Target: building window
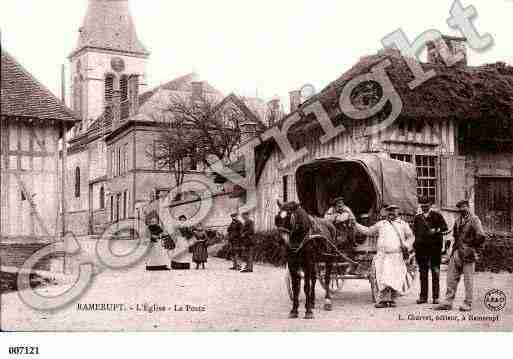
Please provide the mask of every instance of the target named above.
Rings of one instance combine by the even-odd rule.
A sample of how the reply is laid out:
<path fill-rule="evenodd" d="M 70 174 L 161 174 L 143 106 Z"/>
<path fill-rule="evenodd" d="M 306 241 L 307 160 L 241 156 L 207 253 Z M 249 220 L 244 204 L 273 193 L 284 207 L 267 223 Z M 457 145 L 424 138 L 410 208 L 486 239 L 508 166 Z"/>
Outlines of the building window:
<path fill-rule="evenodd" d="M 104 209 L 105 207 L 105 197 L 104 188 L 103 185 L 100 189 L 99 194 L 99 205 L 100 209 Z"/>
<path fill-rule="evenodd" d="M 124 75 L 121 77 L 120 84 L 121 100 L 122 102 L 128 100 L 128 76 L 126 75 Z"/>
<path fill-rule="evenodd" d="M 257 125 L 255 124 L 245 124 L 243 125 L 242 126 L 241 141 L 246 141 L 254 137 L 255 137 L 257 130 Z"/>
<path fill-rule="evenodd" d="M 118 222 L 120 218 L 120 210 L 121 194 L 118 193 L 116 196 L 116 222 Z"/>
<path fill-rule="evenodd" d="M 117 162 L 116 175 L 120 175 L 121 173 L 121 147 L 118 147 L 117 152 Z"/>
<path fill-rule="evenodd" d="M 123 219 L 126 219 L 127 217 L 127 191 L 124 191 L 123 194 Z"/>
<path fill-rule="evenodd" d="M 391 153 L 390 156 L 391 159 L 393 159 L 405 162 L 412 163 L 412 155 L 410 154 L 405 154 Z"/>
<path fill-rule="evenodd" d="M 422 155 L 415 155 L 415 163 L 417 171 L 417 194 L 419 198 L 426 199 L 434 203 L 436 202 L 437 182 L 437 173 L 436 168 L 437 160 L 436 156 Z"/>
<path fill-rule="evenodd" d="M 195 157 L 188 157 L 186 161 L 187 165 L 187 168 L 192 171 L 196 171 L 198 169 L 198 165 L 197 160 Z"/>
<path fill-rule="evenodd" d="M 111 195 L 110 198 L 110 221 L 113 222 L 114 218 L 114 196 Z"/>
<path fill-rule="evenodd" d="M 424 121 L 420 120 L 418 120 L 415 125 L 415 131 L 418 133 L 422 133 L 424 129 L 425 126 Z"/>
<path fill-rule="evenodd" d="M 110 105 L 112 103 L 114 86 L 114 75 L 110 74 L 107 74 L 105 78 L 105 90 L 104 94 L 105 102 L 106 105 Z"/>
<path fill-rule="evenodd" d="M 21 197 L 21 201 L 25 201 L 26 199 L 26 198 L 25 194 L 23 190 L 20 191 Z"/>
<path fill-rule="evenodd" d="M 129 101 L 134 105 L 135 105 L 138 97 L 138 93 L 139 83 L 138 75 L 131 75 L 129 79 Z"/>
<path fill-rule="evenodd" d="M 128 143 L 124 145 L 124 171 L 127 172 L 129 168 L 128 163 L 128 156 L 129 148 Z"/>
<path fill-rule="evenodd" d="M 288 176 L 286 175 L 282 177 L 283 187 L 283 202 L 288 202 Z"/>
<path fill-rule="evenodd" d="M 78 167 L 76 167 L 75 172 L 75 197 L 78 198 L 80 197 L 80 168 Z"/>
<path fill-rule="evenodd" d="M 114 177 L 115 159 L 114 150 L 110 150 L 110 173 L 112 177 Z"/>
<path fill-rule="evenodd" d="M 428 155 L 417 155 L 407 154 L 391 153 L 390 158 L 410 163 L 413 163 L 413 158 L 415 158 L 415 163 L 417 174 L 417 192 L 418 198 L 426 199 L 434 203 L 436 202 L 436 199 L 438 176 L 436 169 L 437 163 L 437 157 Z"/>
<path fill-rule="evenodd" d="M 130 104 L 128 99 L 129 93 L 129 83 L 128 76 L 124 74 L 121 78 L 120 83 L 120 90 L 121 112 L 121 119 L 125 119 L 129 117 L 130 115 Z"/>

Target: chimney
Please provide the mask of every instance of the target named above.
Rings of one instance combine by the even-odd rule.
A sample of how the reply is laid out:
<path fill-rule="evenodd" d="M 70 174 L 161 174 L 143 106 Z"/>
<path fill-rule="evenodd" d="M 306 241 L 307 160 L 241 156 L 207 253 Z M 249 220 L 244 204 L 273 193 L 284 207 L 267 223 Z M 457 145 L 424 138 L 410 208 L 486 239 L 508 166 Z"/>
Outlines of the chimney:
<path fill-rule="evenodd" d="M 290 111 L 291 113 L 297 110 L 299 107 L 301 103 L 301 91 L 299 90 L 294 90 L 289 92 L 290 104 Z"/>
<path fill-rule="evenodd" d="M 268 114 L 269 112 L 268 123 L 269 127 L 273 125 L 280 120 L 282 116 L 281 109 L 281 102 L 279 97 L 274 98 L 268 102 Z"/>
<path fill-rule="evenodd" d="M 459 61 L 453 64 L 452 66 L 463 67 L 467 66 L 467 50 L 466 45 L 467 39 L 463 37 L 458 37 L 443 35 L 441 38 L 427 43 L 428 58 L 428 62 L 447 66 L 449 64 L 445 61 L 460 54 L 464 57 Z"/>
<path fill-rule="evenodd" d="M 200 101 L 203 99 L 204 95 L 204 83 L 201 81 L 193 81 L 195 82 L 191 82 L 192 92 L 191 97 L 192 101 Z"/>

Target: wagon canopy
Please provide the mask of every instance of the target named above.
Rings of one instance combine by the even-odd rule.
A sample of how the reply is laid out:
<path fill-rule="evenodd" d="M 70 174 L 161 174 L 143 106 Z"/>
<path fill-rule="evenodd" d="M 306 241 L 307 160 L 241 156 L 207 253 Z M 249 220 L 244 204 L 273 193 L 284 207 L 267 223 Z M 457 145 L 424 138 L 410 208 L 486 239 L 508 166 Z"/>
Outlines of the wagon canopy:
<path fill-rule="evenodd" d="M 373 217 L 377 215 L 383 206 L 387 204 L 395 204 L 399 206 L 403 214 L 415 214 L 417 209 L 416 170 L 412 164 L 401 161 L 385 158 L 372 154 L 359 154 L 337 158 L 328 158 L 315 160 L 300 166 L 296 171 L 296 184 L 299 201 L 307 212 L 316 216 L 323 216 L 335 197 L 343 196 L 345 202 L 353 211 L 355 215 L 368 214 Z"/>

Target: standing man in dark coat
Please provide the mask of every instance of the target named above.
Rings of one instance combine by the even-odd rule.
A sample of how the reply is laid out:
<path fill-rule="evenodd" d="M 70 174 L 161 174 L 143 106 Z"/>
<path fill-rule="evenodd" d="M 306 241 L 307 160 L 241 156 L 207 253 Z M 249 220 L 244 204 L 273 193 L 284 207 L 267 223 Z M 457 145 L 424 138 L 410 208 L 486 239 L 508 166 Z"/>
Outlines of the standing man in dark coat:
<path fill-rule="evenodd" d="M 255 244 L 254 239 L 255 229 L 253 220 L 250 219 L 249 212 L 243 212 L 242 215 L 244 223 L 243 224 L 241 236 L 245 249 L 247 258 L 246 267 L 240 272 L 244 273 L 253 272 L 253 260 L 254 252 L 253 254 Z"/>
<path fill-rule="evenodd" d="M 456 205 L 460 213 L 454 225 L 453 233 L 454 241 L 447 271 L 447 286 L 445 302 L 435 307 L 434 310 L 451 310 L 453 301 L 454 301 L 458 285 L 462 275 L 464 276 L 465 294 L 465 299 L 463 304 L 459 307 L 460 311 L 469 311 L 472 309 L 473 291 L 473 279 L 477 255 L 477 251 L 483 244 L 486 239 L 486 235 L 479 217 L 470 212 L 469 203 L 467 200 L 461 200 Z"/>
<path fill-rule="evenodd" d="M 442 215 L 432 209 L 432 203 L 427 200 L 422 200 L 421 205 L 422 213 L 416 215 L 414 219 L 414 229 L 415 238 L 414 247 L 416 254 L 416 259 L 419 267 L 420 277 L 420 294 L 416 304 L 427 303 L 428 297 L 428 280 L 429 272 L 431 269 L 432 283 L 432 290 L 433 304 L 438 304 L 439 300 L 440 284 L 439 286 L 441 256 L 443 244 L 443 232 L 447 231 L 448 227 L 446 222 Z"/>
<path fill-rule="evenodd" d="M 242 222 L 237 218 L 239 214 L 235 213 L 231 214 L 232 221 L 228 227 L 227 232 L 227 238 L 230 245 L 230 249 L 232 258 L 233 266 L 229 269 L 234 270 L 240 270 L 240 266 L 238 262 L 241 252 L 242 243 L 241 242 Z"/>

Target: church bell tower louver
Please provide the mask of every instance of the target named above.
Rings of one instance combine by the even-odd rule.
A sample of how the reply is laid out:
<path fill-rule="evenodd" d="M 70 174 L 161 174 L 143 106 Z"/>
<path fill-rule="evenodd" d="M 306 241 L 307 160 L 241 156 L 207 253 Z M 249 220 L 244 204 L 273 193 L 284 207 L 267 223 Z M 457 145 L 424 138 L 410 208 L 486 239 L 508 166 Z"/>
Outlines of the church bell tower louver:
<path fill-rule="evenodd" d="M 133 20 L 129 8 L 129 0 L 89 0 L 88 9 L 82 25 L 79 30 L 79 36 L 77 46 L 69 56 L 71 71 L 71 107 L 79 114 L 82 121 L 82 130 L 86 130 L 92 122 L 103 114 L 107 117 L 115 116 L 116 111 L 121 119 L 129 117 L 136 111 L 138 94 L 142 92 L 146 81 L 146 64 L 150 54 L 138 38 Z"/>

